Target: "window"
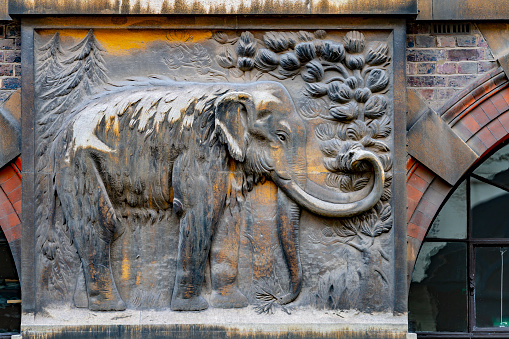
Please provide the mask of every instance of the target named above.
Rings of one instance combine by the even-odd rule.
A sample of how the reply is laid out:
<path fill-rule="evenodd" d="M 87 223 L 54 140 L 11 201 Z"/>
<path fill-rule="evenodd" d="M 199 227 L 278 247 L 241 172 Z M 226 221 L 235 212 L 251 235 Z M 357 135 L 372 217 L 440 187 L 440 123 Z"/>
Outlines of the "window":
<path fill-rule="evenodd" d="M 418 333 L 418 338 L 481 338 L 490 333 L 490 337 L 509 337 L 509 145 L 505 145 L 491 156 L 461 181 L 437 215 L 423 243 L 413 271 L 409 295 L 409 331 Z"/>

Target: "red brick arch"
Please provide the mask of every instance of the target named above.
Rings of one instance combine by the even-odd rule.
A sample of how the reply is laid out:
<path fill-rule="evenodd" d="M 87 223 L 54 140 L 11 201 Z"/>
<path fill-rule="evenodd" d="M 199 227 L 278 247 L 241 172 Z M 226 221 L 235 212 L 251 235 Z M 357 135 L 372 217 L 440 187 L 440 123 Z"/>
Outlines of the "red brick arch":
<path fill-rule="evenodd" d="M 20 258 L 21 220 L 21 210 L 22 206 L 21 197 L 21 162 L 19 157 L 0 169 L 0 226 L 5 235 L 7 240 L 9 243 L 14 259 L 19 271 Z"/>
<path fill-rule="evenodd" d="M 477 159 L 466 168 L 459 169 L 465 173 L 474 165 L 485 158 L 491 151 L 509 138 L 509 80 L 500 68 L 490 72 L 485 76 L 468 87 L 452 99 L 437 112 L 449 126 L 477 155 Z M 409 283 L 421 244 L 435 216 L 455 185 L 451 185 L 413 158 L 409 157 L 407 164 L 407 246 L 408 280 Z"/>

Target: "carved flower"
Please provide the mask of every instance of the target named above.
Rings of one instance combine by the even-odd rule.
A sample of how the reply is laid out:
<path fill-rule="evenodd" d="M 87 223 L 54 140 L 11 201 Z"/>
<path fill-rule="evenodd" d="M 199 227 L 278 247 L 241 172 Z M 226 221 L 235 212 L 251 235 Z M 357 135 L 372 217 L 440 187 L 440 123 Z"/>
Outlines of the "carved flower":
<path fill-rule="evenodd" d="M 389 80 L 389 79 L 385 71 L 381 69 L 374 69 L 369 72 L 369 73 L 366 80 L 366 85 L 371 91 L 372 92 L 378 92 L 386 88 L 388 84 Z"/>
<path fill-rule="evenodd" d="M 387 106 L 387 102 L 386 98 L 382 95 L 374 95 L 366 102 L 365 109 L 365 116 L 371 119 L 375 119 L 380 117 L 384 115 L 386 112 Z"/>
<path fill-rule="evenodd" d="M 237 54 L 242 57 L 252 57 L 255 55 L 256 51 L 256 44 L 255 39 L 252 33 L 251 33 L 247 31 L 242 33 L 238 41 L 237 48 Z"/>
<path fill-rule="evenodd" d="M 294 53 L 291 52 L 283 54 L 280 58 L 280 63 L 281 67 L 285 70 L 292 71 L 297 69 L 300 68 L 300 63 L 298 58 L 296 54 Z"/>
<path fill-rule="evenodd" d="M 302 63 L 307 62 L 315 58 L 316 56 L 316 50 L 313 42 L 303 42 L 298 44 L 297 44 L 294 49 L 297 56 Z"/>
<path fill-rule="evenodd" d="M 316 57 L 320 57 L 322 55 L 323 45 L 323 40 L 314 40 L 313 42 L 316 54 Z"/>
<path fill-rule="evenodd" d="M 328 86 L 328 90 L 327 92 L 330 99 L 337 102 L 344 103 L 348 102 L 352 97 L 353 95 L 352 90 L 346 85 L 338 81 L 333 81 L 335 82 L 331 82 Z"/>
<path fill-rule="evenodd" d="M 219 32 L 214 32 L 214 35 L 213 33 L 212 38 L 216 41 L 221 44 L 224 44 L 228 42 L 228 36 L 226 33 L 218 31 Z"/>
<path fill-rule="evenodd" d="M 279 64 L 279 58 L 277 54 L 267 49 L 260 49 L 257 54 L 255 58 L 255 67 L 263 71 L 271 71 L 277 68 Z"/>
<path fill-rule="evenodd" d="M 300 31 L 297 33 L 299 41 L 310 41 L 314 40 L 314 36 L 313 34 L 306 31 Z"/>
<path fill-rule="evenodd" d="M 263 36 L 263 40 L 266 46 L 270 49 L 275 52 L 281 52 L 287 50 L 289 47 L 289 42 L 287 38 L 284 34 L 285 33 L 272 32 L 268 32 Z"/>
<path fill-rule="evenodd" d="M 301 73 L 303 80 L 309 83 L 316 82 L 318 82 L 322 80 L 324 75 L 324 70 L 320 62 L 314 60 L 306 64 L 306 69 L 305 71 Z"/>
<path fill-rule="evenodd" d="M 243 57 L 239 57 L 237 62 L 237 66 L 242 72 L 251 71 L 254 67 L 255 63 L 253 59 L 251 58 Z"/>
<path fill-rule="evenodd" d="M 309 83 L 307 84 L 306 85 L 306 89 L 305 89 L 307 94 L 314 97 L 321 97 L 327 94 L 328 88 L 326 85 L 319 83 Z"/>
<path fill-rule="evenodd" d="M 318 39 L 323 39 L 325 38 L 327 33 L 326 32 L 325 30 L 316 30 L 314 33 L 315 38 Z"/>
<path fill-rule="evenodd" d="M 339 43 L 337 43 L 330 41 L 324 41 L 322 45 L 322 48 L 321 55 L 324 60 L 331 62 L 339 62 L 343 60 L 344 59 L 345 51 L 343 45 Z"/>
<path fill-rule="evenodd" d="M 326 104 L 321 100 L 317 100 L 309 98 L 303 97 L 299 102 L 299 112 L 303 117 L 310 118 L 314 118 L 320 115 L 325 115 L 327 112 Z"/>
<path fill-rule="evenodd" d="M 358 110 L 358 106 L 356 102 L 352 101 L 344 105 L 333 107 L 329 110 L 329 113 L 336 119 L 342 121 L 349 121 L 357 118 L 359 114 Z"/>
<path fill-rule="evenodd" d="M 235 66 L 236 61 L 236 57 L 234 52 L 232 48 L 228 46 L 221 46 L 220 51 L 217 56 L 216 58 L 219 65 L 224 68 L 230 68 Z"/>
<path fill-rule="evenodd" d="M 364 56 L 361 54 L 353 54 L 355 55 L 348 54 L 346 57 L 346 65 L 349 69 L 353 70 L 362 68 L 364 64 Z"/>
<path fill-rule="evenodd" d="M 370 92 L 369 88 L 357 88 L 354 93 L 354 97 L 357 102 L 363 103 L 367 101 L 371 95 L 371 90 Z"/>
<path fill-rule="evenodd" d="M 356 77 L 352 76 L 350 77 L 349 77 L 345 80 L 345 84 L 349 86 L 351 89 L 355 89 L 358 85 L 358 79 Z"/>
<path fill-rule="evenodd" d="M 378 65 L 382 64 L 386 62 L 388 58 L 389 47 L 388 47 L 387 43 L 383 42 L 379 42 L 369 47 L 366 57 L 366 63 L 370 65 Z"/>
<path fill-rule="evenodd" d="M 345 35 L 344 40 L 345 46 L 344 46 L 347 52 L 352 53 L 361 53 L 364 49 L 365 43 L 365 39 L 364 35 L 360 32 L 356 31 L 350 31 Z"/>
<path fill-rule="evenodd" d="M 298 33 L 294 32 L 284 32 L 286 33 L 281 33 L 285 35 L 287 40 L 288 40 L 288 46 L 293 49 L 298 42 L 299 42 L 299 38 Z"/>

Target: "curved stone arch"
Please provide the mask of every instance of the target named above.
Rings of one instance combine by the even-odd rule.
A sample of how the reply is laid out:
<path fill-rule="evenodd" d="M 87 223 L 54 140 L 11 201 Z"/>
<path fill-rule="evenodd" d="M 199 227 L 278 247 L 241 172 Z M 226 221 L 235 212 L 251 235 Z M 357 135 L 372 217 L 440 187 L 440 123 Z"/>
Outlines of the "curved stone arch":
<path fill-rule="evenodd" d="M 457 171 L 464 174 L 475 165 L 490 155 L 492 151 L 504 142 L 509 139 L 509 80 L 501 67 L 490 72 L 463 90 L 445 104 L 437 113 L 454 134 L 458 136 L 475 154 L 471 161 L 461 164 Z M 410 155 L 407 161 L 407 280 L 409 286 L 415 262 L 423 240 L 436 215 L 440 209 L 461 179 L 453 183 L 449 183 Z"/>
<path fill-rule="evenodd" d="M 0 213 L 0 226 L 6 237 L 15 263 L 18 274 L 20 277 L 21 257 L 21 166 L 20 154 L 21 134 L 21 96 L 20 89 L 10 95 L 9 98 L 0 104 Z"/>
<path fill-rule="evenodd" d="M 21 209 L 22 205 L 21 200 L 21 162 L 19 157 L 0 169 L 0 226 L 9 244 L 19 277 L 20 270 L 21 246 Z"/>

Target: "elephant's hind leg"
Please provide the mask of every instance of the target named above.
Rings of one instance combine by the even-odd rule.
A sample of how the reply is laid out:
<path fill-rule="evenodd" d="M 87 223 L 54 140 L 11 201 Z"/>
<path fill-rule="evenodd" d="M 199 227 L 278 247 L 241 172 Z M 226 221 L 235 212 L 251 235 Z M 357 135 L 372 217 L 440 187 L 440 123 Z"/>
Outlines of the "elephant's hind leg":
<path fill-rule="evenodd" d="M 61 195 L 62 203 L 72 234 L 75 245 L 82 263 L 89 309 L 95 311 L 105 311 L 124 310 L 126 306 L 119 294 L 112 275 L 110 257 L 110 246 L 117 226 L 116 218 L 108 196 L 92 160 L 88 158 L 83 161 L 83 155 L 74 171 L 69 171 L 63 176 L 63 180 L 74 181 L 74 185 L 65 184 L 64 191 Z"/>

